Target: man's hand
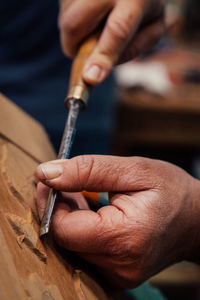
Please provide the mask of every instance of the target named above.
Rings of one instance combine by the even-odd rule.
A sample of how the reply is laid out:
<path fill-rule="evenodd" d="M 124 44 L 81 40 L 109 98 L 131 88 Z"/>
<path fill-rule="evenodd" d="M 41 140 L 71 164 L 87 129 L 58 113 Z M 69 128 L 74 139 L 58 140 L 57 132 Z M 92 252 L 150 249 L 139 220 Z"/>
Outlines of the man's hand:
<path fill-rule="evenodd" d="M 59 26 L 61 34 L 61 41 L 63 50 L 66 55 L 70 57 L 74 57 L 82 41 L 91 33 L 105 23 L 103 30 L 98 43 L 96 47 L 88 60 L 83 73 L 83 77 L 85 81 L 91 84 L 96 84 L 102 82 L 107 76 L 115 64 L 127 61 L 133 58 L 156 43 L 162 35 L 164 30 L 163 13 L 165 0 L 77 0 L 60 0 L 60 7 Z"/>
<path fill-rule="evenodd" d="M 195 259 L 195 254 L 199 253 L 200 235 L 199 231 L 200 221 L 200 185 L 198 181 L 179 168 L 171 164 L 161 161 L 144 158 L 134 157 L 127 158 L 108 156 L 80 156 L 69 160 L 62 160 L 41 164 L 36 171 L 37 178 L 43 182 L 38 185 L 38 207 L 40 211 L 47 198 L 46 190 L 44 184 L 59 190 L 71 192 L 70 199 L 67 204 L 58 204 L 53 217 L 51 229 L 57 242 L 62 246 L 77 253 L 82 257 L 93 264 L 113 283 L 124 288 L 128 288 L 136 286 L 168 265 L 184 259 Z M 109 192 L 110 205 L 101 208 L 96 212 L 90 211 L 86 205 L 77 199 L 73 200 L 73 192 L 78 192 L 83 190 Z M 78 205 L 74 207 L 74 202 L 78 201 Z M 77 210 L 78 206 L 82 209 Z"/>

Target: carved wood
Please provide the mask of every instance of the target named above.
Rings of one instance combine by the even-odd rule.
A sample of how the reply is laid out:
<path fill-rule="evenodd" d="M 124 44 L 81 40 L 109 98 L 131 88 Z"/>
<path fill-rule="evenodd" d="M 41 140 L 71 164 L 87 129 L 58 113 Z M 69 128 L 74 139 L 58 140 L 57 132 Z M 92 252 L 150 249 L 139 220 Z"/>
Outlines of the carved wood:
<path fill-rule="evenodd" d="M 18 300 L 31 299 L 36 300 L 41 299 L 46 300 L 50 299 L 61 300 L 99 300 L 108 299 L 103 289 L 95 279 L 84 271 L 73 268 L 69 259 L 63 259 L 60 253 L 56 250 L 52 241 L 48 240 L 42 243 L 38 236 L 39 228 L 39 222 L 35 203 L 36 191 L 36 185 L 33 173 L 38 163 L 54 158 L 54 152 L 43 129 L 39 124 L 0 94 L 0 208 L 0 299 L 13 299 Z"/>

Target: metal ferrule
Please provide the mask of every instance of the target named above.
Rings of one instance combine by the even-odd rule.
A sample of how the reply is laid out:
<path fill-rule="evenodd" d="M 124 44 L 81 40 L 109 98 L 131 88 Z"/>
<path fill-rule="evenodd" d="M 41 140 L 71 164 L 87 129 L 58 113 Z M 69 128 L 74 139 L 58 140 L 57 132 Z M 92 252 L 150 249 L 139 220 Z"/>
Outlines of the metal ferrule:
<path fill-rule="evenodd" d="M 72 98 L 79 100 L 81 100 L 83 102 L 84 106 L 87 106 L 88 101 L 90 93 L 89 88 L 84 88 L 86 87 L 79 85 L 75 85 L 77 86 L 73 86 L 69 89 L 65 102 L 65 103 L 68 107 L 68 101 Z"/>

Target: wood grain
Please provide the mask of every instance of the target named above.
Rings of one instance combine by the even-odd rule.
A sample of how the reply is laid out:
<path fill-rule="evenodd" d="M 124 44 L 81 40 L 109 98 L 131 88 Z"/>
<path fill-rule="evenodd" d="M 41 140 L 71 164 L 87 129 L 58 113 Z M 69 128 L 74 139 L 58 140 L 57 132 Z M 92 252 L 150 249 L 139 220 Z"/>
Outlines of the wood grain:
<path fill-rule="evenodd" d="M 25 152 L 34 159 L 38 162 L 41 161 L 45 161 L 47 158 L 47 153 L 49 159 L 55 158 L 55 153 L 45 132 L 42 126 L 35 120 L 26 114 L 23 110 L 19 109 L 16 105 L 7 99 L 0 93 L 0 128 L 0 135 L 4 138 L 9 140 L 24 152 Z M 40 146 L 43 145 L 43 147 Z"/>
<path fill-rule="evenodd" d="M 48 299 L 63 300 L 106 300 L 107 297 L 103 289 L 93 275 L 88 275 L 88 265 L 77 270 L 72 264 L 71 259 L 58 250 L 51 239 L 46 240 L 42 243 L 38 236 L 39 230 L 39 221 L 35 203 L 36 195 L 36 184 L 33 174 L 35 169 L 39 162 L 54 158 L 54 152 L 42 127 L 36 122 L 4 97 L 0 95 L 0 116 L 1 120 L 0 133 L 0 245 L 0 300 Z"/>

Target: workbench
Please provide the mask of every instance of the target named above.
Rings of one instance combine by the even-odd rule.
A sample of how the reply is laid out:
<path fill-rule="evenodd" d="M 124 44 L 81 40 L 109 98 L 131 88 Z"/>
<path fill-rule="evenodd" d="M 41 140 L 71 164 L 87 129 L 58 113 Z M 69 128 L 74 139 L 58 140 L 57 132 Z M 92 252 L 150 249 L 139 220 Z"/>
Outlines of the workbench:
<path fill-rule="evenodd" d="M 140 89 L 124 90 L 119 90 L 118 93 L 119 97 L 117 119 L 117 123 L 116 134 L 117 138 L 115 141 L 116 152 L 129 152 L 132 147 L 139 146 L 155 146 L 190 147 L 200 149 L 200 85 L 194 84 L 187 84 L 170 92 L 165 96 L 157 95 Z"/>

